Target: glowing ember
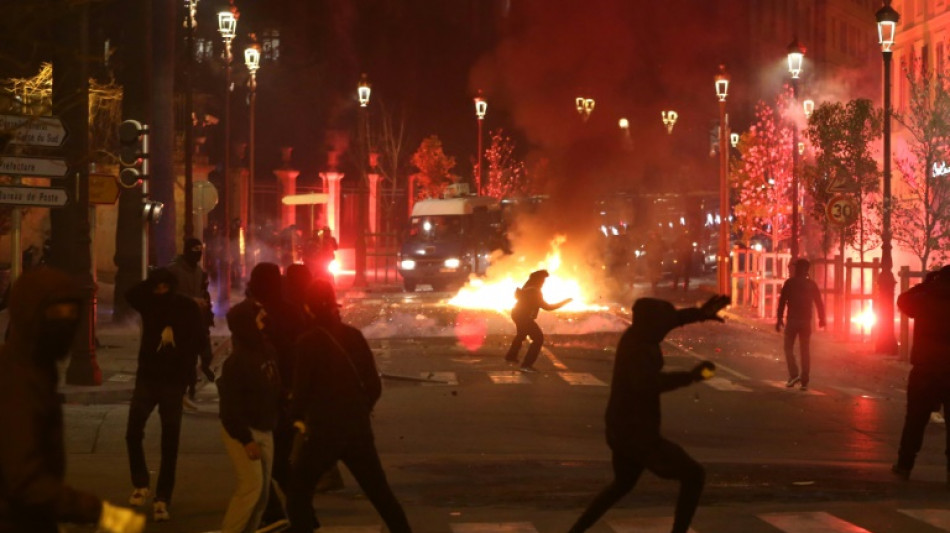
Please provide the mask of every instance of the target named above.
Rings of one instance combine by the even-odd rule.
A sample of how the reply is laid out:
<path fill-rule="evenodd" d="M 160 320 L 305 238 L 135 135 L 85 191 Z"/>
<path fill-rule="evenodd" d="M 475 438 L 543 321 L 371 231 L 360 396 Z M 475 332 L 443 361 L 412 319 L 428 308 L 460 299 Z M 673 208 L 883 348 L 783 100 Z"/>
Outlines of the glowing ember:
<path fill-rule="evenodd" d="M 510 311 L 516 302 L 515 291 L 525 282 L 532 271 L 546 268 L 550 275 L 546 280 L 543 289 L 544 299 L 551 304 L 573 297 L 573 301 L 561 309 L 568 311 L 597 311 L 609 309 L 606 307 L 590 303 L 592 299 L 591 295 L 574 276 L 561 270 L 561 258 L 560 247 L 566 238 L 560 235 L 551 240 L 551 250 L 544 259 L 532 268 L 525 264 L 524 258 L 520 258 L 516 265 L 494 265 L 490 271 L 488 279 L 472 278 L 449 303 L 459 307 L 473 309 L 489 309 L 504 312 Z M 497 271 L 506 266 L 505 272 Z"/>

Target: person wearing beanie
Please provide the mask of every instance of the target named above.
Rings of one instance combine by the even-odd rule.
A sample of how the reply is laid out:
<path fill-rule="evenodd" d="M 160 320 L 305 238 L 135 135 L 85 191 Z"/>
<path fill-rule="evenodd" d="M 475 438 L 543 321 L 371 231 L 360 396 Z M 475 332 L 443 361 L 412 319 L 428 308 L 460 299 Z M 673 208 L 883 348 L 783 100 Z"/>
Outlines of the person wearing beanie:
<path fill-rule="evenodd" d="M 214 372 L 211 367 L 213 355 L 210 342 L 210 329 L 213 325 L 213 315 L 210 294 L 208 290 L 209 281 L 206 273 L 201 266 L 201 260 L 204 248 L 202 242 L 195 238 L 187 238 L 184 242 L 183 253 L 176 258 L 167 268 L 175 276 L 177 283 L 176 292 L 194 300 L 198 305 L 204 321 L 205 328 L 209 331 L 208 342 L 198 353 L 194 354 L 194 363 L 191 370 L 191 380 L 188 387 L 187 393 L 183 398 L 184 407 L 191 410 L 197 410 L 197 406 L 194 402 L 196 393 L 197 385 L 199 361 L 202 374 L 208 382 L 214 382 Z"/>
<path fill-rule="evenodd" d="M 663 372 L 663 355 L 660 344 L 671 330 L 690 323 L 712 320 L 722 322 L 717 313 L 731 303 L 728 296 L 718 295 L 712 297 L 700 307 L 677 309 L 667 301 L 643 297 L 634 303 L 632 324 L 622 335 L 617 348 L 605 418 L 607 443 L 612 452 L 614 480 L 599 493 L 571 528 L 568 533 L 581 533 L 594 525 L 604 513 L 633 488 L 644 470 L 649 470 L 661 478 L 679 480 L 680 488 L 675 510 L 672 533 L 687 533 L 702 492 L 705 476 L 704 469 L 678 445 L 662 437 L 660 431 L 661 421 L 660 394 L 713 377 L 716 365 L 709 361 L 702 361 L 689 371 Z"/>
<path fill-rule="evenodd" d="M 794 264 L 794 275 L 783 283 L 778 304 L 776 331 L 781 332 L 784 326 L 784 350 L 789 376 L 786 386 L 790 388 L 800 382 L 802 391 L 808 391 L 810 373 L 810 341 L 812 322 L 812 306 L 814 305 L 818 313 L 818 324 L 821 329 L 825 327 L 825 311 L 818 285 L 808 277 L 811 264 L 805 259 L 797 259 Z M 801 373 L 799 371 L 794 352 L 795 339 L 798 338 L 801 363 Z M 783 320 L 787 306 L 787 319 Z"/>
<path fill-rule="evenodd" d="M 505 357 L 506 362 L 516 364 L 521 347 L 526 337 L 530 337 L 532 342 L 521 365 L 521 371 L 531 373 L 538 372 L 533 366 L 541 350 L 544 340 L 544 335 L 536 321 L 540 309 L 551 311 L 556 310 L 571 302 L 571 297 L 555 304 L 548 303 L 543 299 L 542 289 L 545 281 L 549 274 L 547 270 L 538 270 L 530 274 L 526 283 L 514 293 L 517 301 L 511 312 L 511 316 L 516 326 L 516 334 Z"/>
<path fill-rule="evenodd" d="M 177 279 L 169 269 L 161 268 L 151 272 L 147 279 L 132 287 L 126 294 L 126 300 L 141 316 L 142 328 L 135 384 L 129 410 L 126 438 L 132 481 L 134 489 L 129 501 L 133 505 L 143 505 L 149 494 L 149 473 L 143 448 L 144 430 L 151 413 L 157 405 L 161 422 L 161 461 L 153 508 L 155 521 L 169 520 L 170 516 L 168 511 L 174 486 L 182 415 L 182 398 L 191 379 L 195 356 L 208 342 L 207 333 L 199 307 L 194 300 L 176 292 Z"/>

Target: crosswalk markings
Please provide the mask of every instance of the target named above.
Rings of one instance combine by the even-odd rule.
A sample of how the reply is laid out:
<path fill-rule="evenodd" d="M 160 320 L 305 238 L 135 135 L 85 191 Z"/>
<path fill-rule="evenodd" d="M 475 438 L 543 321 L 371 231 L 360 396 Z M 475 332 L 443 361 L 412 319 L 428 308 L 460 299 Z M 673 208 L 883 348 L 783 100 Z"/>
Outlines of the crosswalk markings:
<path fill-rule="evenodd" d="M 455 523 L 449 524 L 453 533 L 537 533 L 537 531 L 530 522 L 500 522 L 496 523 Z"/>
<path fill-rule="evenodd" d="M 704 384 L 720 391 L 737 392 L 751 392 L 754 390 L 727 379 L 719 377 L 713 377 L 703 382 Z"/>
<path fill-rule="evenodd" d="M 780 513 L 760 514 L 758 517 L 780 530 L 790 533 L 871 533 L 870 531 L 825 512 L 790 512 L 788 513 Z"/>
<path fill-rule="evenodd" d="M 612 528 L 615 533 L 668 533 L 673 523 L 673 517 L 669 516 L 667 517 L 639 517 L 607 520 L 608 525 Z M 696 530 L 689 528 L 690 533 L 696 533 Z"/>
<path fill-rule="evenodd" d="M 608 386 L 605 382 L 599 379 L 592 374 L 579 372 L 556 372 L 564 381 L 573 386 Z"/>
<path fill-rule="evenodd" d="M 423 379 L 433 381 L 430 383 L 423 382 L 422 384 L 426 386 L 453 385 L 459 385 L 457 375 L 455 372 L 443 371 L 434 371 L 432 372 L 420 372 L 419 374 Z"/>
<path fill-rule="evenodd" d="M 768 380 L 764 380 L 764 382 L 773 387 L 786 390 L 800 394 L 804 395 L 821 396 L 825 396 L 825 393 L 816 390 L 810 387 L 806 392 L 802 392 L 796 387 L 786 387 L 786 382 L 780 381 Z"/>
<path fill-rule="evenodd" d="M 530 384 L 531 380 L 523 373 L 519 371 L 488 371 L 487 373 L 489 377 L 494 384 L 508 385 L 509 384 Z"/>
<path fill-rule="evenodd" d="M 550 360 L 555 367 L 559 370 L 568 370 L 567 366 L 562 363 L 547 347 L 541 347 L 541 353 Z"/>
<path fill-rule="evenodd" d="M 691 350 L 678 345 L 668 340 L 662 341 L 665 346 L 670 347 L 690 357 L 700 360 L 706 360 L 707 358 Z M 717 364 L 717 369 L 731 374 L 737 378 L 743 380 L 749 380 L 749 377 L 731 368 L 724 365 L 717 361 L 713 361 Z"/>
<path fill-rule="evenodd" d="M 950 532 L 950 510 L 940 509 L 900 509 L 899 512 L 940 529 Z"/>

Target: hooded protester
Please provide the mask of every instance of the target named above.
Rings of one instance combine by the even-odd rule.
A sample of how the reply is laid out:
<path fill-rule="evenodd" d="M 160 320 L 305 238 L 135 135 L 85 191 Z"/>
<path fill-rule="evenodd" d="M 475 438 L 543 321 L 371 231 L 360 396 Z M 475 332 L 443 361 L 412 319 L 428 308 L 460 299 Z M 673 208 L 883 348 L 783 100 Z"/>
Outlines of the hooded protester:
<path fill-rule="evenodd" d="M 549 274 L 547 270 L 539 270 L 531 273 L 526 283 L 520 288 L 516 290 L 515 296 L 517 301 L 511 313 L 512 318 L 516 326 L 516 333 L 505 359 L 509 363 L 517 363 L 520 350 L 526 337 L 531 337 L 532 342 L 521 365 L 521 372 L 538 372 L 533 366 L 541 350 L 544 340 L 544 335 L 536 321 L 540 309 L 551 311 L 556 310 L 571 302 L 571 297 L 555 304 L 550 304 L 545 301 L 542 292 L 543 285 Z"/>
<path fill-rule="evenodd" d="M 126 294 L 127 302 L 141 315 L 142 329 L 135 385 L 129 411 L 126 439 L 132 480 L 134 489 L 129 501 L 131 505 L 143 505 L 149 494 L 150 478 L 143 447 L 144 429 L 151 412 L 158 406 L 161 422 L 161 462 L 153 508 L 154 517 L 157 522 L 170 519 L 168 511 L 174 486 L 182 415 L 182 397 L 191 380 L 195 354 L 207 344 L 207 333 L 199 307 L 194 300 L 176 292 L 177 278 L 167 269 L 161 268 L 150 273 L 147 279 L 132 287 Z"/>
<path fill-rule="evenodd" d="M 56 390 L 58 379 L 57 364 L 66 359 L 77 329 L 82 299 L 78 284 L 65 273 L 40 266 L 24 274 L 12 285 L 10 306 L 10 327 L 7 342 L 0 351 L 0 454 L 0 532 L 58 533 L 58 523 L 98 524 L 101 530 L 116 533 L 136 533 L 142 531 L 145 521 L 143 516 L 100 500 L 96 496 L 76 490 L 64 483 L 65 461 L 62 406 Z"/>
<path fill-rule="evenodd" d="M 897 300 L 898 309 L 914 319 L 914 330 L 910 358 L 912 367 L 908 377 L 906 410 L 897 461 L 892 467 L 894 474 L 905 480 L 909 479 L 916 457 L 922 446 L 925 429 L 934 408 L 942 404 L 946 408 L 950 403 L 950 330 L 947 326 L 947 317 L 950 312 L 950 266 L 945 266 L 941 270 L 929 273 L 923 282 L 902 293 Z M 946 428 L 947 484 L 950 488 L 950 424 Z"/>
<path fill-rule="evenodd" d="M 279 329 L 275 328 L 280 319 L 269 311 L 282 300 L 280 267 L 272 263 L 260 263 L 252 270 L 246 292 L 247 298 L 232 308 L 227 315 L 227 322 L 232 335 L 232 353 L 224 363 L 218 385 L 224 444 L 234 466 L 238 483 L 232 496 L 223 520 L 222 533 L 249 533 L 257 530 L 267 505 L 274 462 L 273 430 L 277 426 L 281 393 L 278 359 Z"/>
<path fill-rule="evenodd" d="M 295 428 L 299 431 L 294 446 L 288 508 L 292 531 L 310 533 L 319 526 L 313 516 L 312 501 L 314 489 L 319 478 L 339 460 L 344 463 L 381 517 L 391 533 L 406 533 L 411 531 L 404 511 L 392 492 L 385 475 L 375 446 L 370 416 L 382 390 L 381 382 L 370 347 L 360 331 L 342 322 L 333 286 L 325 280 L 317 279 L 312 283 L 306 305 L 313 318 L 304 335 L 298 339 L 295 350 L 296 361 L 291 410 Z"/>
<path fill-rule="evenodd" d="M 208 290 L 208 276 L 202 268 L 200 263 L 203 252 L 203 243 L 197 238 L 187 238 L 184 242 L 183 253 L 177 257 L 168 267 L 177 280 L 177 292 L 194 300 L 198 305 L 200 311 L 205 320 L 205 327 L 210 330 L 213 325 L 213 316 L 210 294 Z M 196 392 L 198 359 L 200 359 L 200 367 L 203 374 L 209 382 L 214 382 L 214 372 L 211 368 L 213 355 L 209 337 L 209 341 L 195 356 L 195 363 L 192 367 L 191 378 L 188 388 L 188 395 L 184 398 L 185 406 L 191 409 L 198 409 L 193 402 Z"/>
<path fill-rule="evenodd" d="M 786 386 L 791 387 L 800 382 L 802 391 L 807 391 L 810 377 L 810 341 L 812 322 L 812 306 L 817 307 L 819 328 L 825 328 L 825 312 L 820 291 L 816 283 L 808 277 L 811 264 L 805 259 L 797 259 L 794 264 L 794 275 L 783 284 L 778 305 L 776 331 L 781 332 L 785 326 L 784 349 L 789 375 Z M 798 337 L 801 362 L 801 373 L 799 371 L 794 352 L 794 345 Z M 788 310 L 787 317 L 784 321 L 786 305 Z"/>
<path fill-rule="evenodd" d="M 593 526 L 605 512 L 633 488 L 645 468 L 662 478 L 680 480 L 680 490 L 676 506 L 672 533 L 687 533 L 704 485 L 705 470 L 680 447 L 660 435 L 661 417 L 660 394 L 712 377 L 716 368 L 712 362 L 702 361 L 689 371 L 662 372 L 663 356 L 660 344 L 671 330 L 687 324 L 709 320 L 724 321 L 716 314 L 730 303 L 729 296 L 717 295 L 698 308 L 677 309 L 667 301 L 642 297 L 633 304 L 633 323 L 622 335 L 617 348 L 606 415 L 606 440 L 611 449 L 614 479 L 591 503 L 571 529 L 569 533 L 580 533 Z"/>

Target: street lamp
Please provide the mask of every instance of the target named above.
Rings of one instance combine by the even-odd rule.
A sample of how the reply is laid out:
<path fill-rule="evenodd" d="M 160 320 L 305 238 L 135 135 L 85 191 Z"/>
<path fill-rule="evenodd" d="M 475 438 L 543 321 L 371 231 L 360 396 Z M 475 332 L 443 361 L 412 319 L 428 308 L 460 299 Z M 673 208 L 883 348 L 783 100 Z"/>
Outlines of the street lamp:
<path fill-rule="evenodd" d="M 891 6 L 891 0 L 884 0 L 884 5 L 876 14 L 879 38 L 882 50 L 884 87 L 883 148 L 883 198 L 882 251 L 881 268 L 877 282 L 878 286 L 877 321 L 876 349 L 878 353 L 893 355 L 897 353 L 897 343 L 894 331 L 894 301 L 896 281 L 893 272 L 891 220 L 892 205 L 891 188 L 891 71 L 892 47 L 894 43 L 899 15 Z"/>
<path fill-rule="evenodd" d="M 364 170 L 359 182 L 357 198 L 357 231 L 355 251 L 355 273 L 353 285 L 357 287 L 365 287 L 367 283 L 365 272 L 366 268 L 366 248 L 365 233 L 366 229 L 365 196 L 366 183 L 368 178 L 364 165 L 369 161 L 363 161 L 359 167 Z M 370 148 L 368 113 L 368 104 L 370 100 L 371 88 L 365 73 L 363 73 L 357 87 L 357 95 L 361 110 L 362 136 L 366 149 L 365 153 L 369 158 Z"/>
<path fill-rule="evenodd" d="M 729 202 L 728 175 L 728 136 L 725 111 L 730 79 L 724 65 L 720 65 L 719 71 L 714 78 L 716 94 L 719 102 L 720 128 L 719 136 L 720 166 L 720 216 L 719 239 L 717 272 L 718 284 L 718 291 L 721 295 L 730 293 L 729 280 L 730 276 L 729 269 L 729 215 L 730 211 Z"/>
<path fill-rule="evenodd" d="M 482 141 L 483 135 L 482 131 L 483 123 L 487 110 L 487 102 L 483 97 L 480 89 L 477 96 L 474 99 L 475 109 L 477 120 L 477 133 L 478 137 L 477 142 L 476 167 L 476 195 L 482 195 Z"/>
<path fill-rule="evenodd" d="M 814 111 L 815 106 L 815 102 L 811 99 L 807 99 L 803 101 L 803 111 L 806 118 L 808 120 Z"/>
<path fill-rule="evenodd" d="M 738 144 L 740 139 L 740 135 L 737 133 L 731 133 L 730 136 L 730 143 L 733 148 L 736 148 Z"/>
<path fill-rule="evenodd" d="M 629 120 L 626 118 L 620 118 L 618 122 L 619 127 L 623 130 L 624 130 L 625 133 L 628 132 L 629 126 Z"/>
<path fill-rule="evenodd" d="M 195 34 L 198 0 L 185 0 L 186 17 L 184 25 L 186 30 L 186 50 L 187 58 L 184 64 L 184 100 L 186 118 L 184 128 L 184 209 L 186 214 L 183 229 L 185 237 L 194 237 L 193 174 L 194 139 L 194 130 L 193 77 L 193 71 Z M 203 240 L 202 234 L 197 236 Z"/>
<path fill-rule="evenodd" d="M 581 116 L 584 121 L 588 120 L 595 106 L 595 99 L 589 98 L 579 96 L 575 98 L 575 103 L 576 109 Z"/>
<path fill-rule="evenodd" d="M 360 83 L 359 81 L 358 85 L 357 92 L 359 102 L 361 107 L 365 108 L 368 104 L 370 99 L 371 91 L 371 86 L 368 82 L 366 73 L 361 75 Z"/>
<path fill-rule="evenodd" d="M 799 142 L 799 133 L 797 124 L 793 119 L 792 124 L 793 139 L 792 146 L 792 204 L 792 216 L 790 253 L 792 260 L 797 259 L 799 252 L 799 154 L 798 148 Z M 804 56 L 806 49 L 795 37 L 788 47 L 788 66 L 791 77 L 792 93 L 793 100 L 797 103 L 798 93 L 798 81 L 801 71 Z"/>
<path fill-rule="evenodd" d="M 671 110 L 669 111 L 661 111 L 661 115 L 663 123 L 666 127 L 669 135 L 671 134 L 674 126 L 678 118 L 678 115 L 676 111 Z"/>
<path fill-rule="evenodd" d="M 226 312 L 229 306 L 229 300 L 231 284 L 230 202 L 229 182 L 230 178 L 230 112 L 231 70 L 232 56 L 231 45 L 236 33 L 237 16 L 231 11 L 223 11 L 218 13 L 218 30 L 224 42 L 226 83 L 225 88 L 225 100 L 224 121 L 222 125 L 224 134 L 224 152 L 222 188 L 222 206 L 223 222 L 220 229 L 223 246 L 222 256 L 219 260 L 218 275 L 218 298 L 219 312 Z"/>
<path fill-rule="evenodd" d="M 250 76 L 249 80 L 250 98 L 249 151 L 248 208 L 248 234 L 252 239 L 256 238 L 253 224 L 254 218 L 255 172 L 255 152 L 256 74 L 260 67 L 261 52 L 259 46 L 255 43 L 245 49 L 244 54 L 245 64 Z"/>

